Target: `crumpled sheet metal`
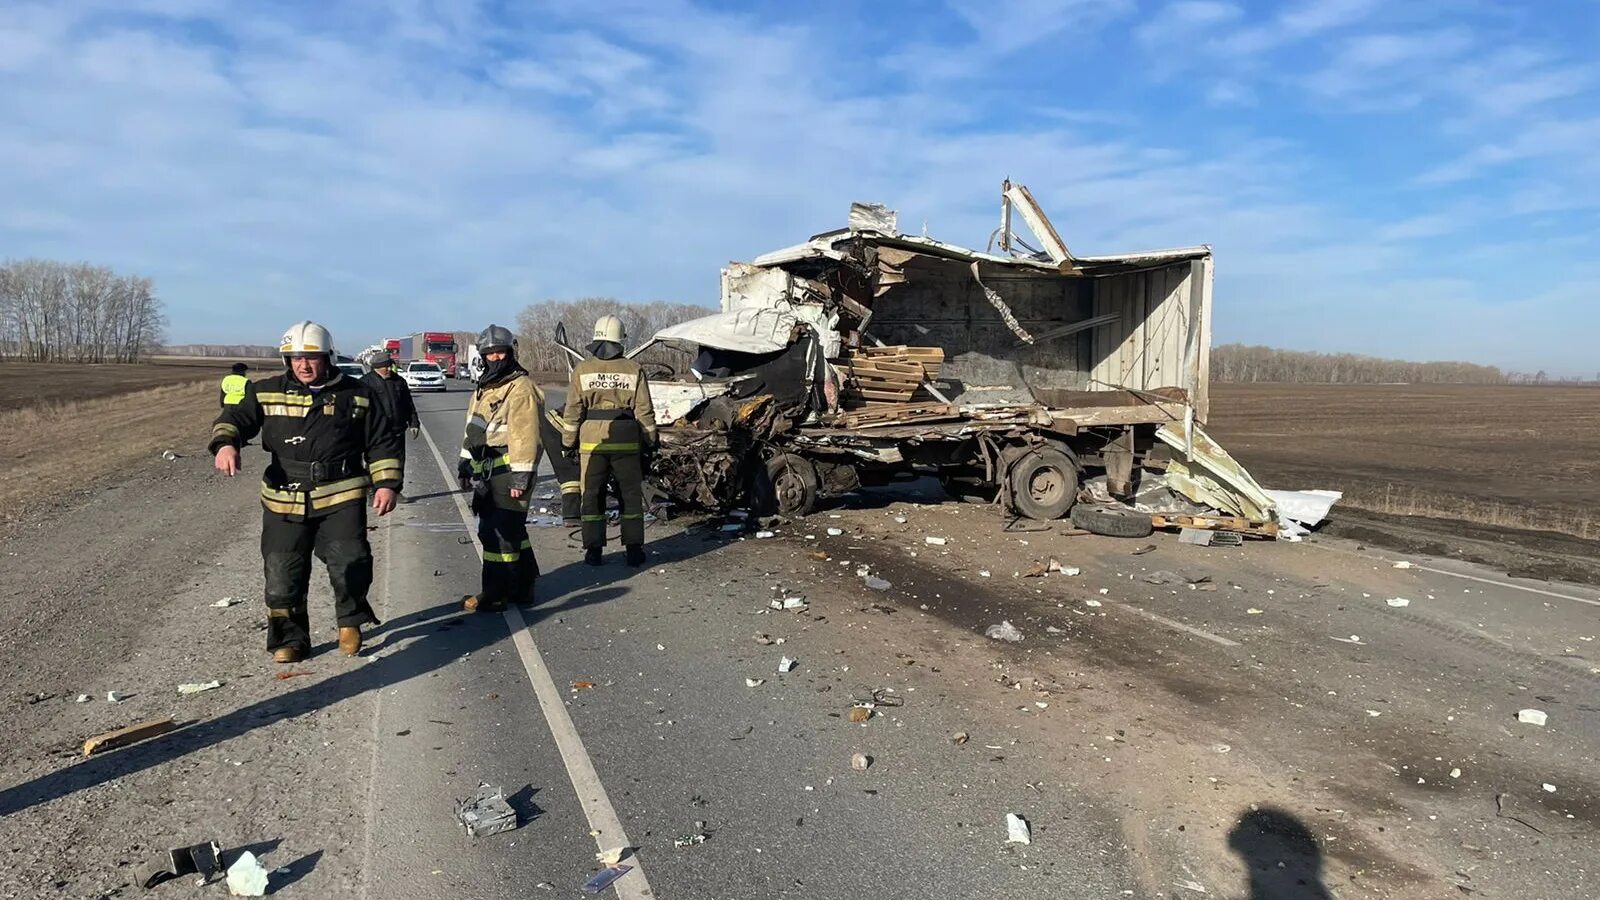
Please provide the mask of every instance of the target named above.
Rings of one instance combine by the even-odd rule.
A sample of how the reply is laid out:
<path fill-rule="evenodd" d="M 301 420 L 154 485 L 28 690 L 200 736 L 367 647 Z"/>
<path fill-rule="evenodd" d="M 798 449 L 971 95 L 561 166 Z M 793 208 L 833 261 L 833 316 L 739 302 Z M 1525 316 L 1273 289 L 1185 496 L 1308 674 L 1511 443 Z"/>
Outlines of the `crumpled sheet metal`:
<path fill-rule="evenodd" d="M 1245 519 L 1254 524 L 1265 524 L 1276 520 L 1276 506 L 1272 499 L 1240 464 L 1197 425 L 1188 426 L 1192 440 L 1185 440 L 1182 428 L 1167 424 L 1157 429 L 1156 436 L 1188 458 L 1174 458 L 1169 464 L 1165 481 L 1169 487 L 1196 502 Z"/>

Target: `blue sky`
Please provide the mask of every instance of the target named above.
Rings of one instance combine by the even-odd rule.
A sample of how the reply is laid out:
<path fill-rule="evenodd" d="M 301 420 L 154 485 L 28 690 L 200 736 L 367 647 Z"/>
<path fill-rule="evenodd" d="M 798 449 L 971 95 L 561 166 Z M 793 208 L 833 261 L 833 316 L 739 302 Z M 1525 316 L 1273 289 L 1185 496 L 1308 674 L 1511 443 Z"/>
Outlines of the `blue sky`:
<path fill-rule="evenodd" d="M 1217 252 L 1215 339 L 1590 374 L 1600 368 L 1589 347 L 1600 326 L 1600 60 L 1600 7 L 1589 0 L 1398 2 L 1371 0 L 1063 0 L 759 3 L 636 0 L 569 2 L 224 3 L 219 0 L 7 1 L 0 20 L 0 256 L 84 259 L 155 277 L 179 341 L 271 342 L 291 320 L 319 316 L 347 346 L 394 332 L 506 322 L 530 300 L 596 295 L 716 303 L 719 267 L 842 224 L 851 199 L 880 200 L 900 210 L 902 228 L 981 247 L 996 223 L 999 181 L 1007 175 L 1031 186 L 1073 251 L 1087 255 L 1210 242 Z"/>

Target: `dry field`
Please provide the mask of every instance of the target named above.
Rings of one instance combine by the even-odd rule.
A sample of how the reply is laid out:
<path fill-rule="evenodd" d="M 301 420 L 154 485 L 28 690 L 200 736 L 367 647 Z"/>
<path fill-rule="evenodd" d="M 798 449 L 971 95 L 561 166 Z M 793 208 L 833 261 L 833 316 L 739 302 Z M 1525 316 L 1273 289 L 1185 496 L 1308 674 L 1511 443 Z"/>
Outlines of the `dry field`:
<path fill-rule="evenodd" d="M 1554 531 L 1589 539 L 1600 538 L 1600 386 L 1372 386 L 1215 384 L 1208 428 L 1266 486 L 1278 488 L 1325 488 L 1345 491 L 1345 505 L 1384 514 L 1450 519 L 1494 527 Z"/>
<path fill-rule="evenodd" d="M 159 357 L 148 362 L 127 364 L 22 363 L 8 361 L 0 362 L 0 413 L 48 403 L 81 401 L 174 384 L 203 381 L 215 387 L 234 361 L 230 359 Z M 277 363 L 270 361 L 245 360 L 251 367 L 252 378 L 276 371 Z M 263 372 L 262 366 L 272 366 Z"/>

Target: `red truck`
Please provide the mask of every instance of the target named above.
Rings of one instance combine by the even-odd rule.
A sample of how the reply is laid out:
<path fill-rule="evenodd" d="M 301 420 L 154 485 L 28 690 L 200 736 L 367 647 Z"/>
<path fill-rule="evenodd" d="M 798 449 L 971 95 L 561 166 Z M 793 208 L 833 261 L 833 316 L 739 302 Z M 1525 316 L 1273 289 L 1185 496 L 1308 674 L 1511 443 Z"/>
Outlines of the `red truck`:
<path fill-rule="evenodd" d="M 386 339 L 384 346 L 398 362 L 408 362 L 418 360 L 426 360 L 437 364 L 447 377 L 453 378 L 457 376 L 457 355 L 454 334 L 450 332 L 418 332 L 403 338 Z"/>

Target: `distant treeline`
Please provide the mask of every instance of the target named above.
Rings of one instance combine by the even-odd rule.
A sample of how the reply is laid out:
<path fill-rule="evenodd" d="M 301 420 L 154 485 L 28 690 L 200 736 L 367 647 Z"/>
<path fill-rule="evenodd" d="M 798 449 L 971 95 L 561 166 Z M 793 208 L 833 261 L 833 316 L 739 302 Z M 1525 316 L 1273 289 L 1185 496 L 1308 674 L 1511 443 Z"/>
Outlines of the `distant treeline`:
<path fill-rule="evenodd" d="M 536 302 L 524 308 L 516 317 L 515 329 L 519 336 L 519 359 L 529 371 L 566 372 L 567 356 L 557 348 L 553 338 L 557 323 L 565 324 L 569 345 L 581 351 L 590 343 L 595 323 L 600 316 L 610 314 L 622 319 L 626 333 L 626 347 L 631 348 L 647 340 L 662 328 L 718 312 L 715 308 L 690 304 L 659 301 L 644 303 L 627 303 L 611 298 L 586 298 L 566 301 L 549 300 Z M 683 374 L 691 360 L 687 352 L 658 346 L 639 357 L 640 361 L 664 363 Z"/>
<path fill-rule="evenodd" d="M 35 362 L 133 362 L 152 352 L 163 340 L 166 321 L 160 300 L 155 297 L 150 278 L 117 274 L 107 267 L 33 259 L 0 263 L 0 356 Z"/>
<path fill-rule="evenodd" d="M 158 350 L 159 355 L 188 357 L 261 359 L 272 358 L 278 355 L 277 346 L 260 345 L 187 344 L 181 345 L 167 345 Z"/>
<path fill-rule="evenodd" d="M 1545 383 L 1553 381 L 1543 370 L 1533 374 L 1504 371 L 1497 367 L 1463 362 L 1413 362 L 1342 353 L 1324 353 L 1235 344 L 1216 346 L 1211 354 L 1211 375 L 1213 380 L 1223 382 L 1362 384 L 1408 383 L 1413 384 L 1490 384 Z"/>

